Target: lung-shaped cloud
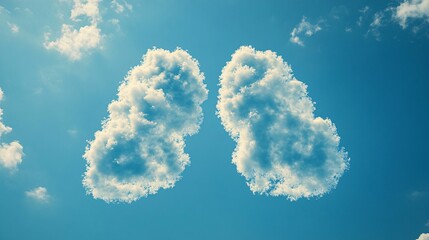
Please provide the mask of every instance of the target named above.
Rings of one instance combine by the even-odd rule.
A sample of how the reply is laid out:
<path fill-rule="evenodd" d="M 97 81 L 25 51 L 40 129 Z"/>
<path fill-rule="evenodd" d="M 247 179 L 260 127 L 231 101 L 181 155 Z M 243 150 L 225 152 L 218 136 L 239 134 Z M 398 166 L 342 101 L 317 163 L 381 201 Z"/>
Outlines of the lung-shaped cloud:
<path fill-rule="evenodd" d="M 154 194 L 161 188 L 172 188 L 187 164 L 190 162 L 189 157 L 184 151 L 184 136 L 196 134 L 202 121 L 202 110 L 201 105 L 207 98 L 208 90 L 203 82 L 204 77 L 199 69 L 197 61 L 190 56 L 185 50 L 177 49 L 172 52 L 161 49 L 152 49 L 147 52 L 141 64 L 133 68 L 120 86 L 118 92 L 118 99 L 109 104 L 108 108 L 109 116 L 102 124 L 102 130 L 95 133 L 95 139 L 88 144 L 84 157 L 87 161 L 87 170 L 84 177 L 83 184 L 90 194 L 107 202 L 114 202 L 118 201 L 131 202 L 150 194 Z"/>
<path fill-rule="evenodd" d="M 311 99 L 307 94 L 306 85 L 293 77 L 291 68 L 284 62 L 282 58 L 271 51 L 257 51 L 250 47 L 241 47 L 232 56 L 231 61 L 226 64 L 220 77 L 219 99 L 217 104 L 218 114 L 226 130 L 237 143 L 232 160 L 238 170 L 246 179 L 252 192 L 277 196 L 285 196 L 292 201 L 302 197 L 322 196 L 337 185 L 339 179 L 348 166 L 349 160 L 344 149 L 339 147 L 340 138 L 337 134 L 334 124 L 329 120 L 314 116 L 313 112 L 315 108 Z"/>

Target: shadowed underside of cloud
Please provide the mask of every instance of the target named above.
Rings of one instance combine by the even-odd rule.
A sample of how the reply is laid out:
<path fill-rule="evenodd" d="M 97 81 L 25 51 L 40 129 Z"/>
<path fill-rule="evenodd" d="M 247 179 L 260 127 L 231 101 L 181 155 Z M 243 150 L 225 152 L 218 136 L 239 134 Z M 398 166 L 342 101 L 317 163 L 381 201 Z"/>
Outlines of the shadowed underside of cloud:
<path fill-rule="evenodd" d="M 22 145 L 17 141 L 13 141 L 10 143 L 4 143 L 0 141 L 0 166 L 10 171 L 14 171 L 16 170 L 18 165 L 22 162 L 22 158 L 24 154 Z M 0 109 L 0 139 L 3 134 L 11 133 L 12 129 L 12 128 L 7 126 L 2 123 L 2 119 L 3 111 L 4 110 Z M 0 102 L 3 98 L 3 92 L 0 88 Z"/>
<path fill-rule="evenodd" d="M 348 166 L 349 160 L 344 149 L 339 147 L 340 138 L 337 134 L 334 124 L 329 120 L 314 116 L 313 112 L 315 108 L 311 99 L 307 94 L 306 85 L 293 77 L 291 68 L 285 63 L 281 57 L 270 51 L 257 51 L 250 47 L 241 47 L 232 55 L 232 59 L 224 68 L 220 77 L 221 85 L 217 107 L 219 116 L 225 129 L 237 143 L 233 156 L 232 162 L 236 164 L 238 172 L 245 177 L 252 192 L 274 196 L 285 196 L 292 201 L 302 197 L 322 196 L 336 186 L 339 179 Z"/>
<path fill-rule="evenodd" d="M 190 162 L 189 157 L 184 151 L 185 143 L 183 137 L 197 133 L 202 120 L 202 111 L 201 104 L 206 100 L 208 92 L 203 82 L 204 77 L 199 69 L 197 61 L 190 56 L 185 50 L 177 49 L 172 52 L 161 49 L 152 49 L 147 52 L 141 64 L 133 68 L 118 89 L 118 99 L 111 102 L 108 107 L 109 116 L 102 124 L 102 130 L 96 132 L 94 140 L 90 142 L 83 157 L 87 160 L 87 170 L 84 177 L 83 184 L 90 194 L 107 202 L 131 202 L 151 194 L 155 194 L 161 188 L 172 188 L 187 164 Z"/>
<path fill-rule="evenodd" d="M 424 233 L 422 234 L 421 234 L 417 240 L 429 240 L 429 233 Z"/>
<path fill-rule="evenodd" d="M 403 28 L 406 28 L 407 24 L 408 19 L 418 18 L 423 19 L 427 21 L 429 21 L 429 0 L 413 0 L 409 1 L 407 0 L 403 2 L 395 9 L 394 16 L 399 23 Z"/>

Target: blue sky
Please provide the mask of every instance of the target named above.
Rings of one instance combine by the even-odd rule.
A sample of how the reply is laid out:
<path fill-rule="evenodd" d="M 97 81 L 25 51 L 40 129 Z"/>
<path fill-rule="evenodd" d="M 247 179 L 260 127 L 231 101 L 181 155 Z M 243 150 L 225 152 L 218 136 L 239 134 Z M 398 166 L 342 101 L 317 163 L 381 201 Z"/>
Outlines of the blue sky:
<path fill-rule="evenodd" d="M 429 228 L 429 165 L 426 150 L 428 144 L 429 90 L 427 61 L 429 54 L 429 0 L 393 1 L 239 1 L 120 1 L 91 1 L 87 6 L 71 0 L 0 1 L 0 87 L 2 91 L 0 129 L 0 239 L 339 239 L 418 239 L 426 239 Z M 259 133 L 251 118 L 243 118 L 249 125 L 233 121 L 239 111 L 230 108 L 223 116 L 218 104 L 219 89 L 227 89 L 228 85 L 220 84 L 220 79 L 228 79 L 227 64 L 241 66 L 250 61 L 256 69 L 265 59 L 267 68 L 276 70 L 288 84 L 294 78 L 307 85 L 307 90 L 298 89 L 295 93 L 315 102 L 314 118 L 307 118 L 310 127 L 316 117 L 329 118 L 336 127 L 335 131 L 326 130 L 322 143 L 332 146 L 308 158 L 323 162 L 336 159 L 331 170 L 340 175 L 338 183 L 321 174 L 312 182 L 320 183 L 297 194 L 291 194 L 289 180 L 284 184 L 265 176 L 280 174 L 271 153 L 232 158 L 238 141 L 230 137 L 236 131 L 244 143 L 261 142 L 258 134 L 253 138 L 242 137 L 247 133 Z M 149 130 L 130 131 L 130 139 L 136 140 L 141 149 L 151 149 L 153 142 L 166 142 L 173 159 L 166 176 L 172 176 L 174 186 L 153 181 L 153 171 L 132 171 L 141 187 L 125 199 L 111 191 L 86 192 L 101 185 L 83 185 L 88 157 L 83 156 L 97 131 L 111 132 L 101 122 L 118 120 L 108 106 L 114 99 L 130 108 L 141 109 L 155 98 L 152 91 L 122 82 L 132 68 L 142 71 L 149 84 L 157 75 L 145 69 L 156 69 L 158 62 L 171 63 L 163 73 L 168 74 L 185 61 L 189 67 L 180 69 L 182 80 L 193 87 L 170 92 L 170 102 L 158 106 L 173 106 L 164 111 L 144 112 L 145 116 L 163 127 L 150 127 L 147 123 L 135 125 Z M 241 93 L 256 99 L 275 99 L 275 104 L 294 102 L 291 94 L 280 87 L 276 93 L 255 88 Z M 308 172 L 314 171 L 314 164 L 304 164 L 294 172 L 297 186 L 308 186 Z M 260 57 L 240 62 L 232 57 L 240 47 L 251 45 Z M 281 123 L 284 115 L 296 117 L 299 112 L 312 113 L 311 105 L 292 111 L 287 108 L 269 117 Z M 127 89 L 143 89 L 118 98 L 119 84 L 125 84 Z M 323 158 L 327 152 L 339 152 L 343 147 L 349 157 Z M 285 127 L 273 132 L 293 131 L 292 139 L 303 134 L 300 129 Z M 142 61 L 142 56 L 154 47 L 154 61 Z M 248 116 L 259 116 L 266 108 L 256 105 Z M 150 179 L 154 192 L 139 191 L 147 186 L 142 179 Z M 117 149 L 118 159 L 127 159 L 126 147 Z M 287 136 L 277 141 L 270 140 L 288 150 Z M 287 75 L 282 60 L 290 65 L 294 76 Z M 282 61 L 272 60 L 267 50 L 273 51 Z M 270 167 L 255 167 L 258 161 L 271 163 Z M 341 165 L 350 157 L 350 166 L 346 171 Z M 116 170 L 114 177 L 129 181 Z M 251 183 L 272 182 L 271 187 Z M 122 132 L 111 139 L 125 139 Z M 101 199 L 128 202 L 107 203 Z M 259 144 L 249 150 L 264 149 Z M 188 52 L 175 51 L 178 46 Z M 237 169 L 241 162 L 247 167 Z M 197 74 L 204 73 L 204 81 Z M 341 138 L 337 145 L 336 134 Z"/>

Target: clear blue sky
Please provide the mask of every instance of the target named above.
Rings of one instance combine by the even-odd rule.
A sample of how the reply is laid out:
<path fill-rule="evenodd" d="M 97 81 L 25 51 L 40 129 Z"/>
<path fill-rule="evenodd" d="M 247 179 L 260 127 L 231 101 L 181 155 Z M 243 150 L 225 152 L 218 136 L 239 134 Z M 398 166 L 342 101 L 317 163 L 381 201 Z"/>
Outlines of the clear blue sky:
<path fill-rule="evenodd" d="M 2 122 L 14 130 L 0 137 L 2 142 L 20 141 L 25 154 L 16 171 L 0 168 L 0 239 L 296 239 L 417 239 L 421 233 L 429 232 L 429 159 L 426 154 L 429 141 L 429 67 L 429 9 L 420 9 L 423 14 L 406 19 L 405 26 L 401 26 L 403 18 L 395 17 L 400 1 L 262 1 L 186 1 L 128 1 L 129 7 L 122 1 L 102 1 L 99 5 L 99 19 L 70 20 L 73 1 L 12 1 L 0 0 L 0 86 L 5 94 L 0 106 L 3 111 Z M 340 179 L 336 188 L 322 197 L 290 201 L 284 196 L 277 197 L 253 194 L 230 160 L 236 144 L 228 135 L 215 113 L 221 70 L 237 48 L 248 44 L 261 51 L 272 50 L 290 64 L 296 78 L 308 85 L 308 94 L 316 104 L 315 115 L 331 119 L 350 158 L 350 167 Z M 131 68 L 139 64 L 143 55 L 154 46 L 172 51 L 178 47 L 185 49 L 199 62 L 209 94 L 203 105 L 204 120 L 198 133 L 184 139 L 191 163 L 181 174 L 182 178 L 175 186 L 131 203 L 108 204 L 85 193 L 82 183 L 86 162 L 83 156 L 88 140 L 94 139 L 94 132 L 101 129 L 101 121 L 108 116 L 107 106 L 116 96 L 118 87 Z M 100 40 L 75 58 L 46 45 L 60 37 L 62 23 L 78 29 L 87 24 L 100 30 Z M 291 41 L 291 32 L 303 22 L 308 27 L 298 34 L 303 44 Z M 37 187 L 46 188 L 45 199 L 29 193 Z"/>

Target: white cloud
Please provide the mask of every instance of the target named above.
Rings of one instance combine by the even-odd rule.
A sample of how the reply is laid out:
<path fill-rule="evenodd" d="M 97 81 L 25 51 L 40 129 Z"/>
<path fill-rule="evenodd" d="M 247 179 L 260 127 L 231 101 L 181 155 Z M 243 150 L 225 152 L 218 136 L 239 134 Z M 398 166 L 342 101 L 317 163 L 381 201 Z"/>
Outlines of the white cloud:
<path fill-rule="evenodd" d="M 46 188 L 44 187 L 38 187 L 26 192 L 26 196 L 40 202 L 48 202 L 50 198 L 50 197 Z"/>
<path fill-rule="evenodd" d="M 319 23 L 313 25 L 306 20 L 306 17 L 303 17 L 300 23 L 294 28 L 290 34 L 291 35 L 290 40 L 293 43 L 297 44 L 301 46 L 304 46 L 304 41 L 303 43 L 302 36 L 303 34 L 308 37 L 310 37 L 322 29 Z"/>
<path fill-rule="evenodd" d="M 429 240 L 429 233 L 424 233 L 422 234 L 421 234 L 417 240 Z"/>
<path fill-rule="evenodd" d="M 0 166 L 12 172 L 16 170 L 18 165 L 22 162 L 22 159 L 24 154 L 22 145 L 17 141 L 13 141 L 10 143 L 6 143 L 0 142 Z M 0 137 L 4 134 L 10 133 L 12 130 L 12 128 L 7 126 L 2 123 L 2 119 L 3 111 L 4 110 L 0 109 Z M 3 98 L 3 92 L 0 88 L 0 102 Z"/>
<path fill-rule="evenodd" d="M 101 19 L 98 6 L 99 2 L 99 0 L 74 0 L 74 6 L 71 11 L 70 19 L 76 22 L 78 22 L 82 20 L 81 18 L 89 18 L 90 21 L 92 25 L 96 25 Z"/>
<path fill-rule="evenodd" d="M 18 165 L 22 162 L 23 152 L 23 148 L 21 144 L 17 141 L 14 141 L 10 143 L 1 143 L 0 146 L 0 163 L 3 167 L 12 171 L 16 170 Z"/>
<path fill-rule="evenodd" d="M 13 23 L 7 22 L 8 25 L 12 33 L 18 33 L 19 31 L 19 27 L 18 25 Z"/>
<path fill-rule="evenodd" d="M 48 49 L 54 49 L 65 55 L 72 60 L 77 60 L 81 59 L 82 55 L 99 46 L 102 38 L 100 30 L 97 26 L 93 25 L 86 26 L 79 28 L 79 30 L 74 29 L 71 25 L 63 24 L 62 29 L 62 36 L 58 39 L 54 41 L 46 41 L 44 46 Z M 46 35 L 46 39 L 49 39 L 50 34 Z"/>
<path fill-rule="evenodd" d="M 179 179 L 182 172 L 189 163 L 189 156 L 184 151 L 185 143 L 183 137 L 197 133 L 202 120 L 202 111 L 201 104 L 206 100 L 208 92 L 203 82 L 204 76 L 200 71 L 197 63 L 185 50 L 177 49 L 172 52 L 161 49 L 152 49 L 147 52 L 141 64 L 133 68 L 118 89 L 118 99 L 111 102 L 108 107 L 109 117 L 102 122 L 102 130 L 95 132 L 95 139 L 90 142 L 83 157 L 87 160 L 87 168 L 83 182 L 87 192 L 97 199 L 101 199 L 107 202 L 131 202 L 151 194 L 155 194 L 160 189 L 172 188 Z"/>
<path fill-rule="evenodd" d="M 223 69 L 220 78 L 219 100 L 217 104 L 218 114 L 226 130 L 237 143 L 232 159 L 238 170 L 245 178 L 252 192 L 274 196 L 285 196 L 292 201 L 304 197 L 321 196 L 335 187 L 343 173 L 348 168 L 349 160 L 344 149 L 339 147 L 340 138 L 337 134 L 334 124 L 329 120 L 314 116 L 314 106 L 312 100 L 307 94 L 307 86 L 293 77 L 291 68 L 284 62 L 282 58 L 271 51 L 257 51 L 250 47 L 241 47 L 232 55 L 232 59 Z"/>
<path fill-rule="evenodd" d="M 397 7 L 396 8 L 394 14 L 394 18 L 398 21 L 402 28 L 406 28 L 407 26 L 407 21 L 412 18 L 419 18 L 424 19 L 429 22 L 429 0 L 411 0 L 409 1 L 407 0 L 403 2 Z"/>
<path fill-rule="evenodd" d="M 79 60 L 83 55 L 100 46 L 102 38 L 101 31 L 98 26 L 98 24 L 101 20 L 98 5 L 100 0 L 74 0 L 74 5 L 71 11 L 70 19 L 75 22 L 80 22 L 88 19 L 90 24 L 80 27 L 79 29 L 75 29 L 73 25 L 65 24 L 62 25 L 62 35 L 57 40 L 49 41 L 50 33 L 45 34 L 45 41 L 44 45 L 46 49 L 53 49 L 67 56 L 71 61 Z"/>

